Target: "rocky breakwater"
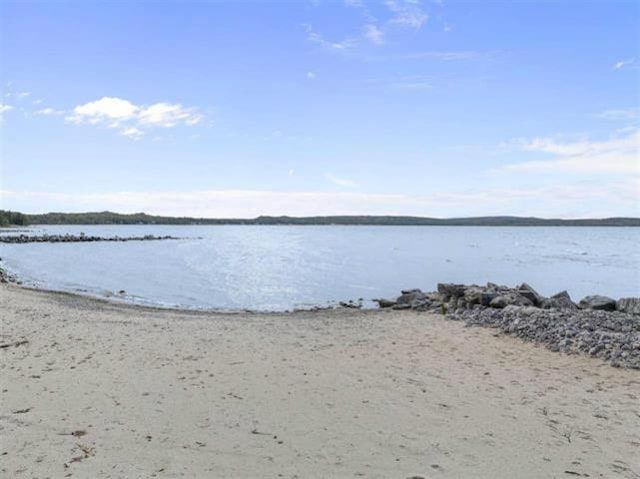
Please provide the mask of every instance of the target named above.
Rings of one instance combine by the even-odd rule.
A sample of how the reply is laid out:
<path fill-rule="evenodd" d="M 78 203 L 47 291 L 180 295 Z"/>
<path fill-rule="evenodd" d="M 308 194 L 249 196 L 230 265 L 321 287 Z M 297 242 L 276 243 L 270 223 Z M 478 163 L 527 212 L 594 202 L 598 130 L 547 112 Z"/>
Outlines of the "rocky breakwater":
<path fill-rule="evenodd" d="M 424 292 L 418 289 L 406 290 L 395 300 L 377 300 L 381 307 L 443 313 L 447 319 L 463 321 L 469 326 L 481 326 L 497 328 L 507 334 L 544 345 L 551 350 L 569 353 L 581 353 L 601 358 L 616 366 L 640 369 L 640 298 L 622 298 L 618 300 L 598 295 L 588 296 L 575 303 L 566 291 L 547 297 L 542 296 L 526 283 L 514 288 L 489 283 L 484 286 L 440 283 L 435 292 Z"/>
<path fill-rule="evenodd" d="M 82 233 L 78 235 L 65 234 L 63 235 L 26 235 L 22 234 L 18 235 L 4 235 L 0 236 L 0 243 L 16 244 L 31 243 L 64 243 L 87 242 L 98 242 L 103 241 L 116 242 L 139 241 L 173 240 L 182 239 L 177 237 L 148 235 L 140 236 L 121 237 L 119 236 L 112 237 L 90 236 Z"/>

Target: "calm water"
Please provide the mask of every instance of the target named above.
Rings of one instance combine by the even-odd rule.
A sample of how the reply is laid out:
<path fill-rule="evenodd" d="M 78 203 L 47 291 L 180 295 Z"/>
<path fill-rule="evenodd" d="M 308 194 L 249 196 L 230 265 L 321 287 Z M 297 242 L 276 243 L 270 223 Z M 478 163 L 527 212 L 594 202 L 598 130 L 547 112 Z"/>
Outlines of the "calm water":
<path fill-rule="evenodd" d="M 28 282 L 49 288 L 106 296 L 125 290 L 127 300 L 159 304 L 203 308 L 281 310 L 360 298 L 395 297 L 402 288 L 435 289 L 437 282 L 484 283 L 488 281 L 511 285 L 526 281 L 547 296 L 566 288 L 575 300 L 587 294 L 599 293 L 615 297 L 640 295 L 640 228 L 542 228 L 305 226 L 49 226 L 34 228 L 34 232 L 90 234 L 107 236 L 152 234 L 202 238 L 173 241 L 146 242 L 0 245 L 4 265 Z"/>

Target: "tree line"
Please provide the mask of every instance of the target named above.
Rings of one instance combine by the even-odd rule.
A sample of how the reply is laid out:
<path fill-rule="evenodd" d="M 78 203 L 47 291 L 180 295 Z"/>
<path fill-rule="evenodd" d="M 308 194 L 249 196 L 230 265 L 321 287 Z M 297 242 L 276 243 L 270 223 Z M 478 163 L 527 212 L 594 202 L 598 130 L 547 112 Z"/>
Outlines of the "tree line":
<path fill-rule="evenodd" d="M 413 226 L 636 226 L 640 226 L 640 218 L 576 219 L 572 220 L 554 219 L 544 219 L 532 217 L 499 216 L 443 219 L 407 216 L 319 216 L 311 217 L 265 216 L 249 219 L 202 218 L 157 216 L 142 213 L 122 214 L 112 212 L 64 213 L 55 212 L 43 214 L 24 214 L 19 212 L 0 210 L 0 226 L 23 225 L 103 225 L 107 224 L 124 225 L 142 224 L 149 225 L 157 224 L 168 225 L 325 225 L 380 225 Z"/>

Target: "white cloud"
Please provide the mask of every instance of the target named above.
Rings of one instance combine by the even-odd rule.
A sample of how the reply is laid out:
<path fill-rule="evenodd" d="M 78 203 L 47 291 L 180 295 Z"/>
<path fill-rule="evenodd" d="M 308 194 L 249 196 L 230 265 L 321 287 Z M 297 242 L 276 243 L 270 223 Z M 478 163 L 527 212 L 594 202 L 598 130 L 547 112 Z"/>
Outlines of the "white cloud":
<path fill-rule="evenodd" d="M 635 63 L 636 57 L 625 60 L 623 60 L 616 62 L 613 66 L 613 68 L 617 70 L 633 64 Z"/>
<path fill-rule="evenodd" d="M 31 94 L 31 92 L 20 92 L 15 95 L 19 98 L 25 98 L 30 96 Z"/>
<path fill-rule="evenodd" d="M 13 106 L 1 103 L 0 104 L 0 123 L 2 122 L 4 118 L 4 114 L 9 111 L 13 109 Z"/>
<path fill-rule="evenodd" d="M 180 123 L 188 125 L 195 125 L 201 121 L 202 116 L 194 112 L 193 109 L 186 109 L 179 104 L 157 103 L 145 108 L 141 108 L 137 116 L 139 122 L 143 125 L 149 125 L 167 128 L 173 127 Z"/>
<path fill-rule="evenodd" d="M 39 116 L 44 116 L 59 115 L 64 114 L 64 111 L 60 110 L 56 110 L 52 108 L 49 107 L 38 110 L 37 110 L 32 114 Z"/>
<path fill-rule="evenodd" d="M 114 97 L 104 97 L 98 100 L 81 105 L 75 107 L 72 115 L 67 117 L 67 121 L 80 124 L 84 123 L 97 124 L 109 120 L 117 121 L 131 119 L 138 112 L 139 108 L 128 100 Z"/>
<path fill-rule="evenodd" d="M 313 27 L 310 25 L 304 25 L 307 35 L 307 40 L 317 44 L 326 49 L 336 51 L 342 51 L 350 49 L 357 45 L 357 41 L 353 38 L 347 38 L 343 40 L 338 42 L 326 40 L 321 34 L 313 30 Z"/>
<path fill-rule="evenodd" d="M 80 193 L 51 193 L 20 191 L 0 191 L 6 208 L 28 212 L 65 211 L 101 211 L 106 209 L 126 213 L 144 211 L 151 214 L 204 217 L 255 217 L 261 215 L 313 216 L 318 215 L 407 215 L 445 217 L 495 215 L 509 215 L 574 218 L 587 217 L 640 216 L 638 197 L 640 181 L 630 179 L 611 183 L 597 180 L 590 183 L 566 183 L 534 187 L 490 188 L 474 191 L 434 192 L 422 195 L 303 191 L 291 192 L 240 190 L 134 192 Z"/>
<path fill-rule="evenodd" d="M 307 79 L 312 80 L 316 78 L 316 74 L 312 71 L 308 71 L 306 74 Z"/>
<path fill-rule="evenodd" d="M 129 127 L 122 130 L 121 129 L 121 134 L 132 139 L 137 139 L 141 138 L 144 134 L 144 132 L 139 129 L 135 127 Z"/>
<path fill-rule="evenodd" d="M 374 24 L 368 24 L 364 26 L 364 36 L 371 42 L 379 45 L 384 43 L 384 33 L 379 27 Z"/>
<path fill-rule="evenodd" d="M 192 126 L 198 124 L 204 117 L 193 108 L 186 108 L 179 104 L 160 102 L 149 105 L 137 105 L 128 100 L 115 97 L 104 97 L 98 100 L 77 106 L 73 109 L 72 114 L 66 117 L 67 121 L 78 124 L 84 124 L 97 125 L 119 129 L 121 134 L 133 139 L 140 138 L 144 133 L 143 129 L 160 128 L 170 128 L 180 125 Z"/>
<path fill-rule="evenodd" d="M 427 20 L 428 16 L 421 6 L 419 0 L 386 0 L 385 4 L 392 13 L 392 18 L 390 19 L 390 23 L 419 30 Z"/>
<path fill-rule="evenodd" d="M 638 120 L 640 117 L 640 108 L 628 108 L 626 109 L 613 109 L 604 111 L 598 114 L 597 117 L 602 119 L 614 121 L 628 121 Z"/>
<path fill-rule="evenodd" d="M 328 181 L 338 186 L 352 188 L 359 187 L 358 183 L 350 179 L 343 178 L 337 177 L 332 174 L 326 174 L 325 177 Z"/>
<path fill-rule="evenodd" d="M 613 137 L 602 141 L 591 141 L 587 139 L 576 141 L 567 141 L 563 142 L 548 138 L 536 138 L 532 140 L 519 142 L 521 148 L 527 151 L 544 153 L 553 156 L 549 159 L 535 160 L 512 164 L 507 166 L 508 170 L 535 172 L 552 172 L 620 174 L 627 174 L 640 175 L 640 130 L 633 128 L 626 135 Z"/>

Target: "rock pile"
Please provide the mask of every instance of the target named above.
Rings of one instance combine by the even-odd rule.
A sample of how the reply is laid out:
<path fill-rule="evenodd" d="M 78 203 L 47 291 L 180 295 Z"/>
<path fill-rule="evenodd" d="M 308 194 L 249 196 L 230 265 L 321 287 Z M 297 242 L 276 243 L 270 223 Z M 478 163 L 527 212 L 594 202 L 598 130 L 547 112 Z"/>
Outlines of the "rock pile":
<path fill-rule="evenodd" d="M 436 292 L 423 292 L 418 289 L 406 290 L 395 300 L 377 300 L 380 307 L 445 313 L 447 319 L 464 321 L 468 326 L 476 325 L 497 328 L 506 333 L 527 340 L 543 344 L 551 350 L 569 353 L 582 353 L 601 358 L 616 366 L 640 369 L 640 298 L 623 298 L 618 300 L 598 295 L 584 297 L 576 305 L 565 290 L 548 298 L 542 296 L 526 283 L 514 288 L 489 283 L 485 286 L 440 283 Z"/>
<path fill-rule="evenodd" d="M 83 242 L 111 241 L 115 242 L 138 241 L 171 240 L 180 238 L 169 236 L 158 236 L 150 235 L 126 237 L 121 237 L 117 236 L 113 237 L 88 236 L 82 233 L 79 235 L 73 235 L 69 234 L 59 235 L 40 235 L 34 236 L 21 234 L 19 235 L 4 235 L 0 236 L 0 243 L 20 244 L 25 243 L 60 243 Z"/>

